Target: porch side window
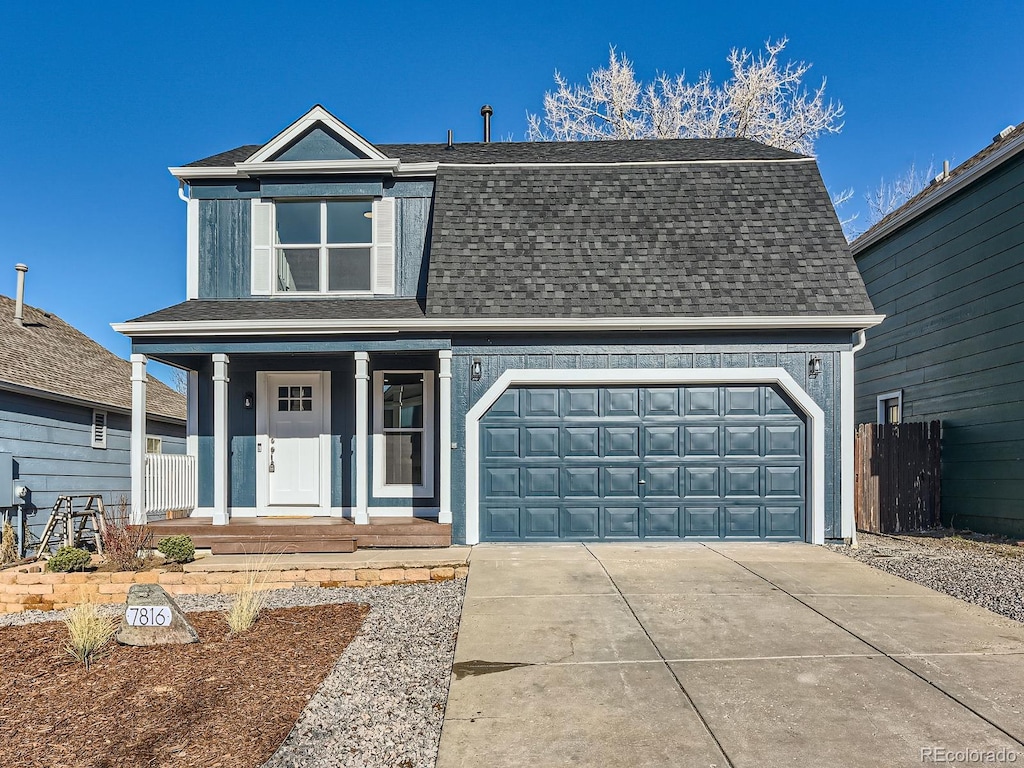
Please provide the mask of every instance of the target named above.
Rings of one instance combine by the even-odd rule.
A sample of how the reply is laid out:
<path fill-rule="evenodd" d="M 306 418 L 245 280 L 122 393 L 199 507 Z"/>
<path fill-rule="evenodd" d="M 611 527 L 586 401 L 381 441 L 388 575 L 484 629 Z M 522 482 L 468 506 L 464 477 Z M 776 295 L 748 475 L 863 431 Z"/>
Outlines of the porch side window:
<path fill-rule="evenodd" d="M 372 287 L 373 227 L 373 204 L 371 200 L 278 201 L 275 205 L 274 241 L 275 245 L 275 293 L 368 293 Z"/>
<path fill-rule="evenodd" d="M 433 452 L 434 434 L 433 371 L 377 371 L 374 375 L 374 495 L 380 497 L 420 497 L 433 495 Z"/>

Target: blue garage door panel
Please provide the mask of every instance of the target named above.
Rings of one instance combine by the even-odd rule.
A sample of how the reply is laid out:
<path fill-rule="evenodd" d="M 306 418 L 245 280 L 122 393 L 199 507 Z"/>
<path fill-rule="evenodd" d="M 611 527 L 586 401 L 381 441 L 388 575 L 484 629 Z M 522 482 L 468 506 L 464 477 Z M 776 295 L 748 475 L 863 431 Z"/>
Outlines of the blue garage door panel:
<path fill-rule="evenodd" d="M 481 421 L 480 511 L 482 540 L 497 541 L 544 540 L 722 538 L 790 540 L 804 538 L 806 503 L 806 432 L 803 419 L 784 393 L 770 386 L 661 386 L 651 387 L 517 387 L 504 393 Z"/>

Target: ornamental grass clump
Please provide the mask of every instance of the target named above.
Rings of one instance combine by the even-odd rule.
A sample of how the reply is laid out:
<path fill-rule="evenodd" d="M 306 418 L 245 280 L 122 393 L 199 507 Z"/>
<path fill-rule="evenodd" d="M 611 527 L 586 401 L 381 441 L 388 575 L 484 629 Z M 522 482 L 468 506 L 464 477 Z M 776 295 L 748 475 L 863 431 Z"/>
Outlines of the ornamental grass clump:
<path fill-rule="evenodd" d="M 246 564 L 243 571 L 244 579 L 230 606 L 225 613 L 225 618 L 232 634 L 239 634 L 249 630 L 257 621 L 262 610 L 266 607 L 267 597 L 265 589 L 268 579 L 270 566 L 264 562 L 262 569 L 259 562 L 254 560 Z"/>
<path fill-rule="evenodd" d="M 168 536 L 157 543 L 157 549 L 164 557 L 167 561 L 175 563 L 184 563 L 191 562 L 194 558 L 196 549 L 191 537 L 184 535 Z"/>
<path fill-rule="evenodd" d="M 16 535 L 13 527 L 9 519 L 5 519 L 0 534 L 0 567 L 15 562 L 18 558 Z"/>
<path fill-rule="evenodd" d="M 64 573 L 83 570 L 91 564 L 91 553 L 86 550 L 74 547 L 65 546 L 59 548 L 55 554 L 47 560 L 46 570 L 51 572 Z"/>
<path fill-rule="evenodd" d="M 96 605 L 89 603 L 84 603 L 67 611 L 64 622 L 70 636 L 65 645 L 65 649 L 69 655 L 85 665 L 87 672 L 94 660 L 104 653 L 104 649 L 116 633 L 118 626 L 118 620 L 100 614 Z"/>

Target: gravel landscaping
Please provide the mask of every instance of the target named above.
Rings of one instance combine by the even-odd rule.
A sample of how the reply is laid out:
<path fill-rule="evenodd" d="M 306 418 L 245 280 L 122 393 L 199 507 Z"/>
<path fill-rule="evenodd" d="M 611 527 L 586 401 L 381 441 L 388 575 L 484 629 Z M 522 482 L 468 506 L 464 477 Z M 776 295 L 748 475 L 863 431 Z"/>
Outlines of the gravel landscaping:
<path fill-rule="evenodd" d="M 299 766 L 348 767 L 430 768 L 434 767 L 446 702 L 465 585 L 465 579 L 422 584 L 354 589 L 308 588 L 269 592 L 267 608 L 363 602 L 371 607 L 362 628 L 306 706 L 288 737 L 264 768 L 295 768 Z M 178 602 L 186 612 L 227 608 L 229 596 L 179 596 Z M 29 612 L 0 615 L 0 626 L 62 619 L 62 612 Z M 114 613 L 124 609 L 120 606 L 105 606 Z"/>
<path fill-rule="evenodd" d="M 868 565 L 977 605 L 1019 621 L 1024 621 L 1024 548 L 987 537 L 968 534 L 958 535 L 951 531 L 933 531 L 910 535 L 881 535 L 858 533 L 858 548 L 831 544 L 833 549 Z"/>

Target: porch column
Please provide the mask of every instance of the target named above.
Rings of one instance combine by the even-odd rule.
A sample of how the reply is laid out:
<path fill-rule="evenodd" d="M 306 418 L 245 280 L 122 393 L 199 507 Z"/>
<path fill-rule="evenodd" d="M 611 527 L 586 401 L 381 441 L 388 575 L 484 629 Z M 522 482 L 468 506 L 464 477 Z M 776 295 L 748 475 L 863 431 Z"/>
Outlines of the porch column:
<path fill-rule="evenodd" d="M 214 478 L 213 525 L 227 525 L 229 518 L 229 453 L 228 430 L 228 368 L 229 358 L 227 354 L 212 354 L 213 366 L 213 398 Z"/>
<path fill-rule="evenodd" d="M 356 412 L 355 425 L 355 488 L 356 496 L 353 515 L 355 524 L 368 524 L 368 502 L 369 498 L 368 483 L 369 459 L 368 450 L 369 430 L 368 426 L 369 408 L 369 379 L 368 366 L 369 356 L 367 352 L 355 352 L 355 408 Z"/>
<path fill-rule="evenodd" d="M 131 521 L 136 524 L 143 524 L 147 520 L 145 490 L 146 456 L 147 390 L 147 356 L 142 354 L 132 354 L 130 359 L 132 367 L 131 381 L 132 399 L 130 448 L 131 507 Z"/>
<path fill-rule="evenodd" d="M 438 523 L 450 525 L 452 521 L 451 488 L 452 428 L 451 418 L 452 388 L 452 350 L 439 350 L 439 442 L 440 446 L 439 509 Z"/>

